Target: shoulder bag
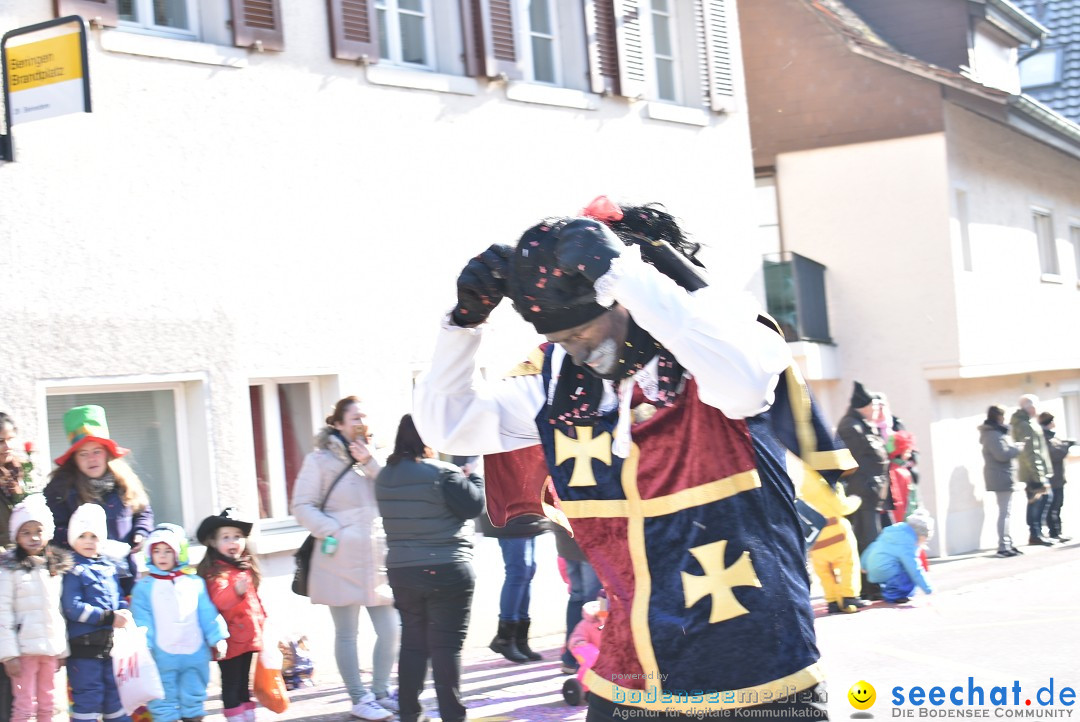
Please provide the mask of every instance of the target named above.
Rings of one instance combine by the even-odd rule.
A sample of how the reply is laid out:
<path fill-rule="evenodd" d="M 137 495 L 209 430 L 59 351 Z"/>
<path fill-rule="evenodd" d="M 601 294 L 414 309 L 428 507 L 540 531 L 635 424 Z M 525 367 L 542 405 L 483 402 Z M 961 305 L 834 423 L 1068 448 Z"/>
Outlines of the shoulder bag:
<path fill-rule="evenodd" d="M 311 559 L 315 546 L 316 538 L 310 533 L 294 555 L 296 566 L 291 588 L 295 594 L 303 596 L 310 596 L 309 589 L 309 577 L 311 566 Z M 330 495 L 338 483 L 353 467 L 353 463 L 349 463 L 336 478 L 329 488 L 320 505 L 319 510 L 323 511 Z"/>

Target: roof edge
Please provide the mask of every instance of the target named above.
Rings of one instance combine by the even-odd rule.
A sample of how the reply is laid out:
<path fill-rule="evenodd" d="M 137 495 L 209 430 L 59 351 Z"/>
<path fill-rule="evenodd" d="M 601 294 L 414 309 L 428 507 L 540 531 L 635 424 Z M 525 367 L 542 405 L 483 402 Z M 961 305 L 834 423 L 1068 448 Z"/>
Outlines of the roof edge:
<path fill-rule="evenodd" d="M 987 12 L 987 19 L 1002 30 L 1006 32 L 1023 44 L 1028 45 L 1035 41 L 1041 40 L 1050 34 L 1050 30 L 1037 21 L 1030 15 L 1008 0 L 974 0 L 984 4 L 995 11 L 993 14 Z"/>

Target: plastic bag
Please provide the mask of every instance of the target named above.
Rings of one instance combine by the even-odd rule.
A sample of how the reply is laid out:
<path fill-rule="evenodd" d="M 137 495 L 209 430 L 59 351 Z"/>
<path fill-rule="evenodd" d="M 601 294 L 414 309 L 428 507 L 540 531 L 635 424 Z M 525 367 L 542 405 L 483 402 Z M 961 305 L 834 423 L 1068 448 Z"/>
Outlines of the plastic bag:
<path fill-rule="evenodd" d="M 270 710 L 279 714 L 285 711 L 289 705 L 289 700 L 283 677 L 280 670 L 265 668 L 259 660 L 256 664 L 253 687 L 256 698 L 261 705 Z"/>
<path fill-rule="evenodd" d="M 165 698 L 165 694 L 158 670 L 146 641 L 147 628 L 130 625 L 114 629 L 112 650 L 111 654 L 114 674 L 122 706 L 129 715 L 152 700 Z"/>
<path fill-rule="evenodd" d="M 279 648 L 279 636 L 277 633 L 276 625 L 272 619 L 267 619 L 264 624 L 263 631 L 263 646 L 258 655 L 258 660 L 266 669 L 273 670 L 282 670 L 284 661 L 282 652 Z"/>

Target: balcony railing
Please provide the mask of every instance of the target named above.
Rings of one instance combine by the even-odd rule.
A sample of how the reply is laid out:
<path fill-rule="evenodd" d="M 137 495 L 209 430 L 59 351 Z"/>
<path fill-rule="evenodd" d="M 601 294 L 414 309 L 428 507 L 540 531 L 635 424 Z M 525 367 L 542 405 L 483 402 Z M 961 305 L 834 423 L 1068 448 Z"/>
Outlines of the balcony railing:
<path fill-rule="evenodd" d="M 821 264 L 794 253 L 768 254 L 764 258 L 764 277 L 768 312 L 780 325 L 788 341 L 808 341 L 820 343 L 832 343 L 829 329 L 824 275 L 826 268 Z"/>

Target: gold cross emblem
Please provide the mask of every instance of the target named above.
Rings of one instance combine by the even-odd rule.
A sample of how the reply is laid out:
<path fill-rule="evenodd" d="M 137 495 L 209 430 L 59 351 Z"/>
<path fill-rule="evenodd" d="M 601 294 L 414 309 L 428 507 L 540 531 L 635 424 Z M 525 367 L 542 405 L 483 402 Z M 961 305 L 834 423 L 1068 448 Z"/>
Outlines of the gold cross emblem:
<path fill-rule="evenodd" d="M 562 430 L 555 429 L 555 458 L 557 466 L 570 459 L 574 459 L 574 466 L 568 487 L 584 487 L 597 485 L 592 469 L 591 460 L 596 459 L 609 466 L 611 465 L 611 435 L 605 431 L 593 439 L 593 428 L 589 426 L 575 427 L 578 439 L 569 438 Z"/>
<path fill-rule="evenodd" d="M 725 565 L 725 554 L 727 539 L 719 541 L 689 549 L 690 553 L 699 563 L 704 571 L 704 576 L 693 575 L 683 571 L 682 578 L 684 587 L 685 607 L 689 608 L 706 595 L 711 595 L 712 605 L 709 623 L 715 623 L 725 621 L 750 612 L 736 600 L 732 589 L 737 586 L 751 586 L 761 588 L 761 584 L 755 573 L 748 551 L 744 551 L 731 567 Z"/>

